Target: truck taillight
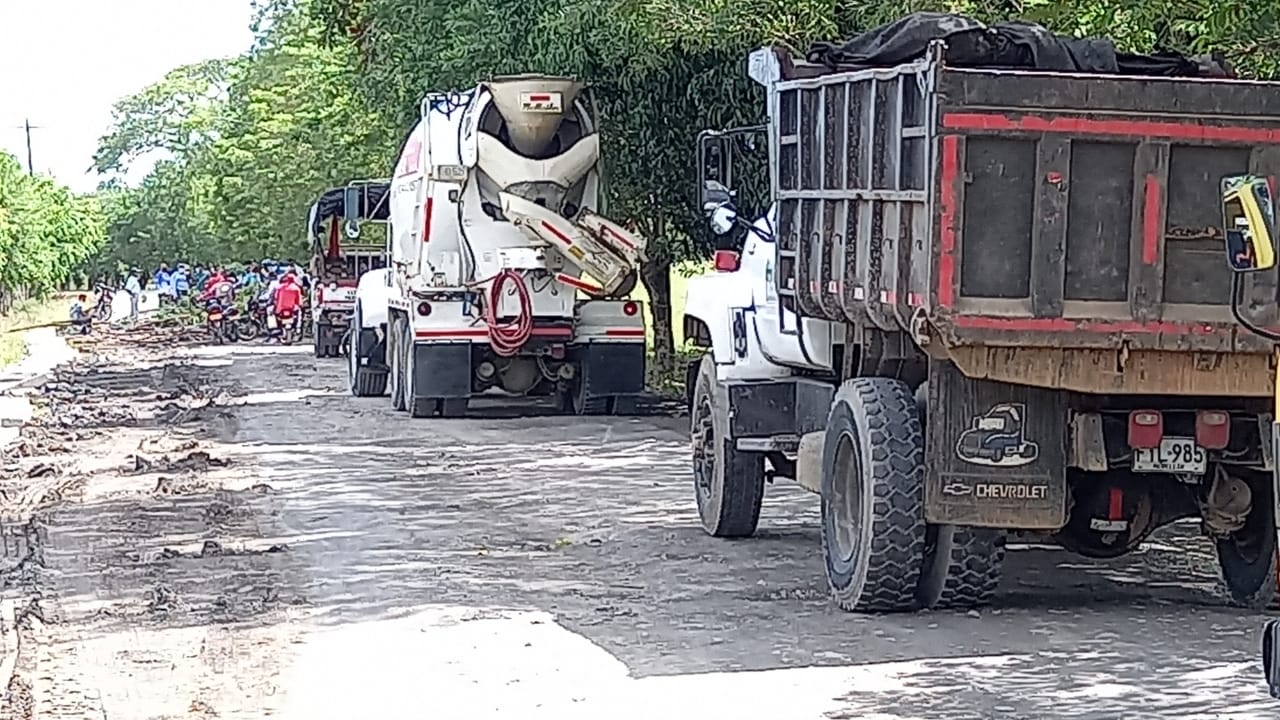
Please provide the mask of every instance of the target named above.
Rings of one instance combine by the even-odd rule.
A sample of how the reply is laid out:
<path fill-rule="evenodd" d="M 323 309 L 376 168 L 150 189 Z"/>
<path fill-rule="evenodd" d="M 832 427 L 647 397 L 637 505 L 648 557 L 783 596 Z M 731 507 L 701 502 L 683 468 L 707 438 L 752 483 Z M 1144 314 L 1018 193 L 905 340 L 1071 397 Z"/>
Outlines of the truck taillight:
<path fill-rule="evenodd" d="M 638 304 L 632 301 L 628 301 L 621 307 L 625 316 L 635 316 L 638 312 L 639 307 Z"/>
<path fill-rule="evenodd" d="M 1163 436 L 1163 415 L 1159 411 L 1149 410 L 1138 410 L 1130 412 L 1128 426 L 1128 443 L 1131 448 L 1155 448 L 1159 446 Z"/>
<path fill-rule="evenodd" d="M 432 311 L 432 307 L 429 303 L 424 301 L 419 303 L 417 307 L 417 313 L 421 316 L 425 317 L 430 315 Z"/>
<path fill-rule="evenodd" d="M 716 250 L 714 257 L 714 267 L 717 272 L 733 272 L 739 269 L 739 256 L 738 252 L 731 250 Z"/>
<path fill-rule="evenodd" d="M 1209 411 L 1203 410 L 1196 413 L 1195 435 L 1197 444 L 1207 449 L 1222 449 L 1228 446 L 1230 438 L 1230 415 L 1223 411 Z"/>

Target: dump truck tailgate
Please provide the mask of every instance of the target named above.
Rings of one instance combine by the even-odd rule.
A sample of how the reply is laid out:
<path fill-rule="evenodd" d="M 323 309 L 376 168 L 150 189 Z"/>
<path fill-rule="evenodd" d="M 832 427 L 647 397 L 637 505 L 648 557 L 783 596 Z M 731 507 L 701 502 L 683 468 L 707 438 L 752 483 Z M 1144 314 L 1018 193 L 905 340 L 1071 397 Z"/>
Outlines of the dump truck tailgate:
<path fill-rule="evenodd" d="M 1267 352 L 1270 344 L 1238 327 L 1230 311 L 1230 282 L 1221 233 L 1220 179 L 1231 173 L 1280 176 L 1280 84 L 1225 80 L 1081 75 L 944 68 L 934 59 L 895 68 L 855 71 L 778 83 L 775 180 L 779 203 L 778 284 L 783 301 L 808 316 L 891 329 L 910 329 L 914 318 L 925 318 L 948 345 L 966 345 Z M 1245 277 L 1245 317 L 1262 326 L 1276 326 L 1277 272 L 1273 270 Z"/>

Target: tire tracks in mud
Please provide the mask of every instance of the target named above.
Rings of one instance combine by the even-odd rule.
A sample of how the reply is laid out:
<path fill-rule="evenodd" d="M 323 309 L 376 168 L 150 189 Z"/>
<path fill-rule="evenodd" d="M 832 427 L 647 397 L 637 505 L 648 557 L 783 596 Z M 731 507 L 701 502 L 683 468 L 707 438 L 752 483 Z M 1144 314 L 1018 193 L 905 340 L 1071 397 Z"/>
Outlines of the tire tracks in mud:
<path fill-rule="evenodd" d="M 94 352 L 59 368 L 30 395 L 34 417 L 22 427 L 17 441 L 0 449 L 0 654 L 0 681 L 5 691 L 0 699 L 0 720 L 28 720 L 34 717 L 105 718 L 102 702 L 74 668 L 76 647 L 65 647 L 51 654 L 48 645 L 67 616 L 48 569 L 49 529 L 55 515 L 93 496 L 97 500 L 116 498 L 125 503 L 168 502 L 220 493 L 217 481 L 201 476 L 230 464 L 201 447 L 235 418 L 226 406 L 234 388 L 217 367 L 200 366 L 172 356 L 176 343 L 159 332 L 133 332 L 96 339 Z M 164 617 L 175 595 L 162 581 L 145 590 L 142 614 Z M 190 717 L 218 717 L 213 705 L 197 693 L 187 710 Z M 244 551 L 206 539 L 199 557 L 233 555 Z M 204 520 L 213 527 L 210 517 L 236 515 L 230 504 L 217 498 L 205 509 Z M 145 567 L 153 559 L 136 555 L 124 561 Z M 105 478 L 118 484 L 120 489 L 95 489 Z M 57 668 L 46 667 L 53 654 Z M 167 549 L 169 558 L 183 555 Z"/>

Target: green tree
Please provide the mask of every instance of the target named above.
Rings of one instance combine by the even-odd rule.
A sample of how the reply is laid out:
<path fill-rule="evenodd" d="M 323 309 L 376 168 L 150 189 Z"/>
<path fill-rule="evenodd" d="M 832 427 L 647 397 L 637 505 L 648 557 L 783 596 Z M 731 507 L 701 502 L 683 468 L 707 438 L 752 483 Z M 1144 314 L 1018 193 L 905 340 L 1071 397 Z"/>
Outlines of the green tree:
<path fill-rule="evenodd" d="M 29 296 L 44 296 L 67 283 L 79 266 L 95 252 L 105 239 L 105 223 L 97 198 L 77 196 L 48 178 L 30 176 L 24 173 L 17 159 L 6 153 L 0 153 L 0 310 L 6 310 L 14 300 Z"/>

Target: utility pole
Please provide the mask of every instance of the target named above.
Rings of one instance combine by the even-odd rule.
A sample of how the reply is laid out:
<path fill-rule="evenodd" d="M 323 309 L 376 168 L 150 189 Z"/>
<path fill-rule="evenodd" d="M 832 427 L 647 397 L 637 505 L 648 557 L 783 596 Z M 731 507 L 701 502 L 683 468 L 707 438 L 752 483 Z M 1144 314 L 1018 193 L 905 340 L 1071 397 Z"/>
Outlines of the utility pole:
<path fill-rule="evenodd" d="M 31 131 L 34 129 L 41 129 L 41 126 L 32 126 L 28 117 L 24 122 L 24 125 L 18 129 L 24 129 L 26 138 L 27 160 L 29 175 L 34 176 L 34 166 L 32 148 L 32 140 Z"/>

